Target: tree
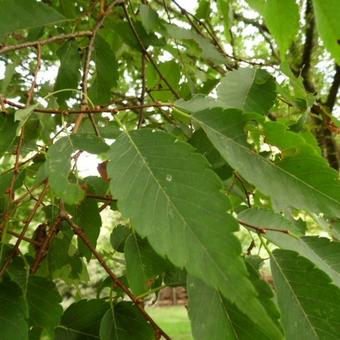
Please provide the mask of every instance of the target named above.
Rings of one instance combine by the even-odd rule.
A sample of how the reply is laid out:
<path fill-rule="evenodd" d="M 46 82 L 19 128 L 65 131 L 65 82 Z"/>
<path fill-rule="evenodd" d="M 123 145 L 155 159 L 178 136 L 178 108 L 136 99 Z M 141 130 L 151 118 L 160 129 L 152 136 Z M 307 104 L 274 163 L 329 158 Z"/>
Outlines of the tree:
<path fill-rule="evenodd" d="M 142 302 L 165 286 L 186 286 L 189 298 L 188 310 L 194 339 L 337 339 L 340 333 L 340 199 L 338 135 L 340 129 L 337 96 L 340 80 L 340 3 L 336 0 L 200 1 L 192 14 L 174 0 L 170 1 L 0 0 L 3 15 L 0 24 L 0 64 L 5 73 L 1 80 L 0 151 L 0 234 L 0 339 L 50 339 L 170 339 L 169 335 L 149 316 Z M 87 265 L 94 259 L 105 273 L 95 298 L 80 296 L 67 308 L 62 307 L 61 284 L 70 288 L 83 283 Z M 110 247 L 104 247 L 98 239 L 102 225 L 101 213 L 110 209 L 120 216 L 121 224 L 111 228 Z M 97 176 L 82 177 L 76 164 L 83 153 L 95 154 L 100 160 Z M 271 269 L 269 280 L 262 273 Z"/>

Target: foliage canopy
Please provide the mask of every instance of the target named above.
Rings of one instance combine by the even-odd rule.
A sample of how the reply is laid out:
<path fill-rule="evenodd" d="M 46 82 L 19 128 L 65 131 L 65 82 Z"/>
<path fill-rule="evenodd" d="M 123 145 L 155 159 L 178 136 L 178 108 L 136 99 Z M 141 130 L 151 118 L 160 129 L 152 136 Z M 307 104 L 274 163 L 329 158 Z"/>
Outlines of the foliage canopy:
<path fill-rule="evenodd" d="M 43 339 L 171 339 L 143 308 L 164 287 L 185 286 L 188 293 L 188 310 L 194 339 L 338 339 L 340 332 L 340 197 L 338 136 L 340 129 L 337 95 L 340 84 L 340 6 L 339 0 L 219 0 L 215 2 L 200 0 L 193 11 L 188 11 L 175 1 L 0 0 L 3 15 L 0 24 L 0 70 L 4 72 L 0 84 L 0 338 L 8 340 Z M 102 270 L 91 294 L 83 290 L 94 270 L 93 263 Z M 78 162 L 92 153 L 91 175 L 85 175 Z M 104 227 L 107 216 L 111 216 L 112 225 Z"/>

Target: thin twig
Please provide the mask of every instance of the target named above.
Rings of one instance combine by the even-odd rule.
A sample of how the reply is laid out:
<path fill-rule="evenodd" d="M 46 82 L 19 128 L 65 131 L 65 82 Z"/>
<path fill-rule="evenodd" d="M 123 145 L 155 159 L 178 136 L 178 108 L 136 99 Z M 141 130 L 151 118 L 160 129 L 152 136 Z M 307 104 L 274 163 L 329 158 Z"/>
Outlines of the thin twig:
<path fill-rule="evenodd" d="M 26 160 L 21 162 L 17 165 L 19 168 L 24 165 L 32 161 L 41 154 L 37 153 L 36 154 Z M 6 170 L 1 173 L 0 172 L 0 176 L 1 176 L 8 173 L 13 171 L 15 167 L 14 166 Z"/>
<path fill-rule="evenodd" d="M 22 240 L 30 243 L 37 246 L 40 246 L 40 243 L 39 242 L 32 239 L 24 236 L 23 238 L 22 236 Z M 18 238 L 20 237 L 20 234 L 16 232 L 8 230 L 7 229 L 5 233 L 15 237 Z M 0 230 L 0 236 L 3 232 L 3 230 Z"/>
<path fill-rule="evenodd" d="M 248 207 L 250 208 L 251 207 L 251 203 L 249 195 L 249 192 L 248 192 L 246 187 L 245 186 L 241 177 L 235 172 L 234 171 L 234 176 L 238 181 L 239 182 L 246 197 Z"/>
<path fill-rule="evenodd" d="M 39 183 L 34 185 L 30 188 L 26 187 L 26 192 L 17 198 L 12 202 L 14 205 L 18 205 L 28 196 L 32 197 L 33 195 L 33 191 L 40 187 L 40 185 L 43 183 Z"/>
<path fill-rule="evenodd" d="M 277 63 L 279 63 L 280 59 L 273 45 L 273 43 L 270 36 L 270 33 L 266 25 L 260 23 L 258 20 L 254 19 L 247 18 L 242 15 L 238 13 L 233 13 L 234 18 L 244 22 L 245 24 L 250 25 L 258 29 L 259 33 L 263 36 L 264 39 L 268 44 L 272 52 L 272 56 L 275 58 Z"/>
<path fill-rule="evenodd" d="M 178 7 L 181 12 L 187 19 L 191 26 L 195 29 L 196 33 L 205 38 L 206 38 L 203 34 L 201 29 L 194 23 L 192 19 L 194 19 L 197 23 L 203 27 L 204 27 L 211 39 L 212 44 L 215 45 L 220 52 L 226 59 L 231 57 L 226 53 L 226 52 L 222 46 L 212 30 L 210 30 L 208 26 L 194 15 L 186 10 L 181 6 L 174 0 L 171 1 Z M 226 69 L 229 70 L 233 70 L 231 69 L 235 68 L 227 64 L 225 64 Z"/>
<path fill-rule="evenodd" d="M 35 204 L 29 216 L 25 222 L 22 230 L 14 246 L 13 250 L 6 260 L 2 266 L 0 270 L 0 278 L 2 277 L 7 268 L 11 263 L 13 259 L 18 253 L 21 242 L 25 236 L 25 234 L 27 231 L 29 226 L 35 215 L 37 211 L 41 205 L 44 198 L 48 190 L 48 185 L 46 182 L 45 185 L 42 191 L 39 196 L 38 200 Z"/>
<path fill-rule="evenodd" d="M 105 107 L 96 108 L 76 109 L 63 110 L 59 109 L 39 108 L 34 109 L 33 112 L 36 112 L 50 114 L 59 114 L 63 115 L 76 114 L 99 113 L 108 112 L 115 114 L 121 111 L 132 110 L 138 110 L 142 108 L 151 108 L 172 107 L 176 104 L 170 103 L 154 102 L 154 103 L 145 104 L 141 105 L 137 104 L 135 105 L 125 105 L 122 107 L 111 108 Z M 18 103 L 16 103 L 6 98 L 1 97 L 1 101 L 5 104 L 20 109 L 24 109 L 28 106 Z"/>
<path fill-rule="evenodd" d="M 109 206 L 110 206 L 112 202 L 108 201 L 104 203 L 100 206 L 99 210 L 99 214 L 100 213 Z"/>
<path fill-rule="evenodd" d="M 49 232 L 43 243 L 39 245 L 39 250 L 32 265 L 30 270 L 31 274 L 35 274 L 37 271 L 42 261 L 48 253 L 48 249 L 49 245 L 58 232 L 60 224 L 62 221 L 62 217 L 58 216 L 54 224 L 49 228 Z"/>
<path fill-rule="evenodd" d="M 73 221 L 69 216 L 65 210 L 61 210 L 60 215 L 71 227 L 76 235 L 80 238 L 91 252 L 101 265 L 110 277 L 114 283 L 116 285 L 125 292 L 128 297 L 129 297 L 136 307 L 141 313 L 143 316 L 151 325 L 157 333 L 161 334 L 166 340 L 172 340 L 156 323 L 149 314 L 147 314 L 143 307 L 140 303 L 139 299 L 133 295 L 129 288 L 120 280 L 118 278 L 113 272 L 107 264 L 104 259 L 98 251 L 95 248 L 82 228 Z"/>
<path fill-rule="evenodd" d="M 157 73 L 167 86 L 170 91 L 177 98 L 175 99 L 179 99 L 180 97 L 176 90 L 175 90 L 163 75 L 155 62 L 145 47 L 143 42 L 139 36 L 138 32 L 134 26 L 132 21 L 129 15 L 126 7 L 124 3 L 122 5 L 126 18 L 131 29 L 138 43 L 139 44 L 143 54 L 145 55 L 154 68 Z"/>
<path fill-rule="evenodd" d="M 144 120 L 144 108 L 143 108 L 145 96 L 146 88 L 146 79 L 145 74 L 146 70 L 145 53 L 142 53 L 141 60 L 141 82 L 142 82 L 141 86 L 141 90 L 140 103 L 141 107 L 139 112 L 139 116 L 138 123 L 137 127 L 140 128 Z"/>
<path fill-rule="evenodd" d="M 16 147 L 15 156 L 15 163 L 10 187 L 8 191 L 10 199 L 13 200 L 14 198 L 14 189 L 16 181 L 20 171 L 20 166 L 19 168 L 20 161 L 20 157 L 22 146 L 24 141 L 25 129 L 24 125 L 21 129 L 18 143 Z M 27 107 L 29 107 L 32 101 L 39 71 L 41 67 L 41 47 L 39 44 L 36 46 L 37 52 L 37 61 L 33 76 L 33 80 L 30 88 L 27 94 L 26 108 Z"/>
<path fill-rule="evenodd" d="M 27 96 L 26 106 L 32 105 L 31 104 L 33 99 L 35 87 L 37 86 L 37 79 L 39 71 L 41 67 L 41 58 L 42 54 L 41 45 L 39 44 L 36 45 L 37 55 L 37 60 L 36 67 L 34 72 L 33 79 L 30 90 L 28 91 Z"/>
<path fill-rule="evenodd" d="M 15 154 L 15 163 L 13 173 L 13 175 L 9 189 L 7 191 L 10 198 L 12 201 L 14 198 L 14 189 L 16 181 L 20 171 L 20 166 L 19 168 L 20 160 L 20 155 L 23 142 L 24 138 L 24 127 L 22 127 L 21 130 L 19 137 L 18 143 L 16 147 Z"/>
<path fill-rule="evenodd" d="M 229 58 L 237 62 L 241 62 L 256 66 L 267 66 L 272 67 L 275 63 L 258 62 L 244 59 L 237 57 L 234 55 L 229 55 L 224 49 L 221 43 L 212 28 L 212 27 L 209 28 L 207 24 L 203 21 L 198 18 L 193 14 L 184 9 L 181 5 L 179 5 L 176 1 L 172 0 L 173 3 L 178 7 L 178 11 L 170 6 L 170 10 L 177 15 L 182 14 L 186 17 L 187 20 L 192 26 L 198 34 L 207 39 L 210 40 L 213 45 L 216 46 L 219 51 L 227 58 Z M 210 38 L 207 37 L 202 34 L 202 30 L 195 24 L 191 18 L 195 20 L 198 24 L 204 28 L 208 34 Z M 264 34 L 264 39 L 268 42 L 273 52 L 273 55 L 276 56 L 276 55 L 269 37 Z M 217 67 L 219 65 L 215 65 L 210 62 L 208 62 L 209 65 L 222 75 L 225 71 L 221 72 Z M 237 67 L 237 65 L 225 65 L 228 70 L 230 70 Z M 158 3 L 164 6 L 164 1 L 157 0 Z M 260 31 L 261 35 L 264 32 Z"/>
<path fill-rule="evenodd" d="M 82 100 L 81 109 L 83 110 L 88 108 L 88 79 L 90 68 L 90 64 L 92 57 L 92 53 L 94 48 L 95 40 L 97 34 L 99 30 L 103 25 L 106 18 L 111 12 L 115 6 L 121 3 L 121 0 L 115 0 L 110 4 L 97 22 L 92 31 L 92 34 L 87 48 L 87 52 L 85 61 L 83 69 L 82 82 Z M 86 112 L 97 136 L 101 135 L 100 134 L 97 126 L 91 112 Z M 73 133 L 77 133 L 84 117 L 82 112 L 77 119 L 74 126 Z"/>
<path fill-rule="evenodd" d="M 268 227 L 263 227 L 254 225 L 240 220 L 238 220 L 238 223 L 248 228 L 254 229 L 255 230 L 259 233 L 261 234 L 265 234 L 269 231 L 279 232 L 282 233 L 290 235 L 292 235 L 290 231 L 287 229 L 280 229 Z"/>
<path fill-rule="evenodd" d="M 116 200 L 111 197 L 112 196 L 106 195 L 99 195 L 90 193 L 86 193 L 86 197 L 89 198 L 96 199 L 100 201 L 102 201 L 115 202 Z"/>
<path fill-rule="evenodd" d="M 12 51 L 23 49 L 30 47 L 33 47 L 39 45 L 41 46 L 55 42 L 64 40 L 68 40 L 81 37 L 88 36 L 92 36 L 92 32 L 90 31 L 79 31 L 81 32 L 77 32 L 69 34 L 63 34 L 54 36 L 50 38 L 33 41 L 27 42 L 20 44 L 14 45 L 2 46 L 0 49 L 0 54 L 5 53 Z"/>

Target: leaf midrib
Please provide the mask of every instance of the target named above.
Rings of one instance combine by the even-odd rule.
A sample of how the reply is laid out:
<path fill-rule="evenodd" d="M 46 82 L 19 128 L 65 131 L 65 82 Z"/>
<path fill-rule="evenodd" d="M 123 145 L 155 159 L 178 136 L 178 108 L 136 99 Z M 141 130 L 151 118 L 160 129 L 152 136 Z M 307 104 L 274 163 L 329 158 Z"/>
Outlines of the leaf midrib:
<path fill-rule="evenodd" d="M 225 304 L 223 300 L 223 296 L 221 296 L 220 292 L 216 291 L 216 293 L 220 302 L 222 306 L 222 309 L 228 321 L 236 340 L 240 340 L 240 339 L 235 328 L 233 323 L 229 315 L 229 313 Z"/>
<path fill-rule="evenodd" d="M 297 297 L 293 288 L 290 284 L 279 264 L 276 259 L 274 254 L 272 254 L 271 258 L 275 263 L 275 264 L 288 288 L 291 292 L 293 297 L 302 313 L 308 323 L 309 324 L 312 331 L 318 340 L 318 334 L 315 330 L 313 325 L 309 319 L 308 316 L 308 314 L 306 314 L 302 305 L 301 304 L 301 303 Z"/>
<path fill-rule="evenodd" d="M 170 198 L 168 194 L 164 189 L 150 167 L 146 160 L 143 156 L 138 147 L 129 133 L 125 130 L 124 132 L 131 144 L 134 148 L 137 154 L 140 158 L 148 171 L 150 175 L 153 179 L 161 192 L 162 192 L 166 199 L 171 205 L 180 218 L 190 231 L 193 236 L 197 241 L 201 248 L 209 259 L 212 264 L 217 271 L 225 281 L 229 283 L 231 287 L 235 287 L 235 283 L 226 276 L 226 274 L 222 268 L 216 263 L 208 250 L 197 235 L 195 233 L 188 223 L 185 218 L 180 212 L 175 204 Z M 250 293 L 252 288 L 253 288 L 253 294 L 252 296 L 259 308 L 262 308 L 264 312 L 265 310 L 257 299 L 257 295 L 247 276 L 240 273 L 239 277 L 243 279 L 243 283 L 248 284 Z M 245 305 L 249 305 L 249 300 L 245 300 L 245 297 L 239 294 L 237 288 L 233 290 L 236 297 L 238 297 L 234 301 L 238 306 L 237 300 L 243 301 L 242 304 Z M 264 330 L 263 323 L 258 321 L 258 318 L 254 318 L 253 313 L 246 313 L 250 319 L 262 329 Z M 270 332 L 278 331 L 273 323 Z M 270 321 L 268 316 L 266 323 Z M 230 234 L 234 235 L 232 232 Z"/>
<path fill-rule="evenodd" d="M 245 109 L 248 98 L 249 95 L 254 84 L 254 83 L 256 76 L 257 70 L 254 70 L 252 76 L 251 82 L 250 82 L 247 90 L 246 91 L 246 95 L 245 95 L 243 104 L 242 109 Z"/>
<path fill-rule="evenodd" d="M 185 217 L 181 214 L 174 202 L 171 199 L 159 181 L 154 175 L 152 170 L 141 153 L 138 147 L 135 143 L 131 137 L 128 132 L 125 132 L 126 135 L 135 149 L 138 155 L 142 160 L 150 175 L 153 178 L 157 185 L 160 189 L 159 191 L 162 191 L 167 200 L 175 210 L 180 217 L 183 222 L 188 228 L 191 232 L 191 233 L 195 238 L 210 260 L 214 265 L 227 282 L 230 282 L 229 278 L 225 275 L 224 271 L 219 267 L 212 257 L 210 253 L 200 239 L 195 233 L 190 226 L 190 224 L 186 221 Z M 239 297 L 242 298 L 242 296 Z"/>

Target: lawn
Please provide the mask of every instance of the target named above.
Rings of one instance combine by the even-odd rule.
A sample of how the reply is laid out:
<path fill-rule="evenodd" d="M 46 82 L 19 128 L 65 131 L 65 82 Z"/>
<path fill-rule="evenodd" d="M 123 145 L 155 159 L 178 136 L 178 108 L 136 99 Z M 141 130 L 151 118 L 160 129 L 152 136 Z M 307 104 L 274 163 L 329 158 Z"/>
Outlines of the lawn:
<path fill-rule="evenodd" d="M 154 319 L 167 333 L 174 340 L 192 340 L 190 324 L 188 317 L 186 308 L 183 306 L 171 306 L 169 307 L 148 307 L 147 311 Z"/>

